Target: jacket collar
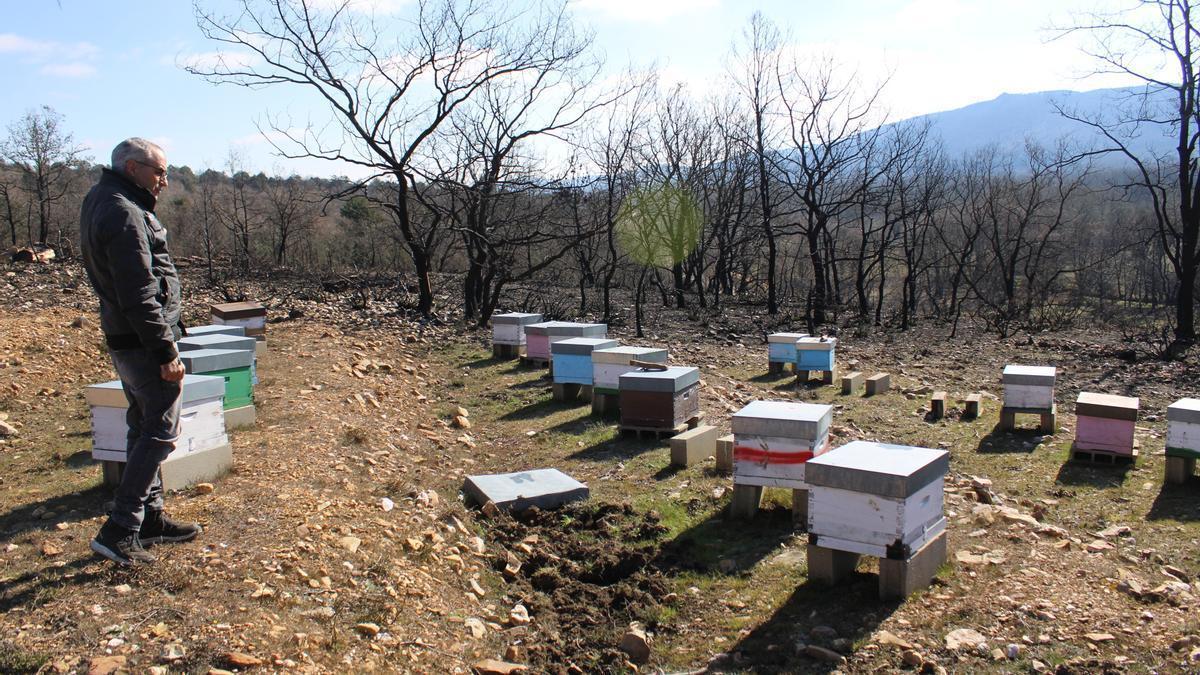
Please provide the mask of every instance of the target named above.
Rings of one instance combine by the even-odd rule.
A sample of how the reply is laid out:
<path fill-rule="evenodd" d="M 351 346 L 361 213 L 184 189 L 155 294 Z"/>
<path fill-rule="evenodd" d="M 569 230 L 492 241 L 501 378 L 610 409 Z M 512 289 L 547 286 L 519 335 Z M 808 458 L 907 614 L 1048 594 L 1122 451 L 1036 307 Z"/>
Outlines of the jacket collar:
<path fill-rule="evenodd" d="M 101 182 L 109 184 L 115 187 L 138 204 L 142 208 L 153 213 L 156 203 L 156 198 L 152 193 L 138 185 L 124 175 L 109 168 L 103 168 Z"/>

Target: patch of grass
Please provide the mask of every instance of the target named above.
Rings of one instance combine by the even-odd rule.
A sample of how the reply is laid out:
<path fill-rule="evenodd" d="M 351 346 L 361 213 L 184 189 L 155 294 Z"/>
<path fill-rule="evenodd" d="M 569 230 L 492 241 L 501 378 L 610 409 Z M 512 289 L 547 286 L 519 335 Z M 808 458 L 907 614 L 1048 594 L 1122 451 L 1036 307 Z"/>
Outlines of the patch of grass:
<path fill-rule="evenodd" d="M 0 641 L 0 672 L 18 675 L 38 673 L 49 660 L 49 655 L 38 652 L 32 652 L 21 647 L 8 640 Z"/>

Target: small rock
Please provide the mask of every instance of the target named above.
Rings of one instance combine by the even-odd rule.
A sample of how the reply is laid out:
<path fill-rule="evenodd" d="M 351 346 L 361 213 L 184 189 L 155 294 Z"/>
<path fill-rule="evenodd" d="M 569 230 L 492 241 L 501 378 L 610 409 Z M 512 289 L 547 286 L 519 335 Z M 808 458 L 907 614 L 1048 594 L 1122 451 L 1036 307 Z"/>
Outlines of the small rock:
<path fill-rule="evenodd" d="M 367 622 L 363 622 L 355 625 L 355 629 L 361 634 L 371 637 L 378 635 L 381 631 L 381 627 L 375 623 Z"/>
<path fill-rule="evenodd" d="M 845 656 L 833 650 L 816 645 L 811 644 L 806 646 L 804 653 L 811 658 L 830 663 L 842 664 L 846 662 Z"/>
<path fill-rule="evenodd" d="M 649 660 L 651 653 L 650 640 L 639 624 L 633 622 L 618 644 L 618 649 L 628 655 L 630 660 L 636 664 L 644 664 Z"/>
<path fill-rule="evenodd" d="M 182 660 L 186 655 L 186 650 L 183 645 L 176 643 L 171 643 L 166 646 L 160 659 L 167 663 L 171 663 Z"/>
<path fill-rule="evenodd" d="M 995 661 L 1002 661 L 1007 659 L 1006 652 L 998 647 L 993 649 L 990 653 L 991 658 Z"/>
<path fill-rule="evenodd" d="M 344 536 L 338 540 L 339 546 L 351 553 L 356 553 L 361 544 L 361 539 L 353 536 Z"/>
<path fill-rule="evenodd" d="M 1162 567 L 1162 572 L 1166 575 L 1185 583 L 1190 583 L 1190 576 L 1183 570 L 1177 567 L 1168 565 Z"/>
<path fill-rule="evenodd" d="M 1113 545 L 1102 539 L 1097 539 L 1086 545 L 1086 550 L 1090 553 L 1100 553 L 1105 551 L 1115 549 Z"/>
<path fill-rule="evenodd" d="M 3 421 L 0 421 L 0 437 L 4 437 L 13 436 L 17 435 L 18 431 L 15 427 Z"/>
<path fill-rule="evenodd" d="M 436 508 L 440 503 L 440 499 L 436 491 L 429 489 L 418 493 L 416 497 L 416 502 L 420 505 L 426 508 Z"/>
<path fill-rule="evenodd" d="M 901 650 L 913 650 L 913 645 L 907 641 L 886 630 L 881 630 L 873 636 L 873 641 L 882 646 L 894 647 Z"/>
<path fill-rule="evenodd" d="M 194 490 L 197 495 L 205 495 L 213 493 L 215 490 L 215 486 L 211 483 L 198 483 L 194 485 Z"/>
<path fill-rule="evenodd" d="M 262 659 L 246 653 L 234 651 L 223 653 L 221 659 L 226 665 L 237 668 L 247 668 L 261 665 L 263 663 Z"/>
<path fill-rule="evenodd" d="M 50 557 L 54 557 L 62 554 L 63 550 L 60 546 L 53 542 L 49 541 L 44 541 L 41 546 L 41 552 L 43 556 Z"/>
<path fill-rule="evenodd" d="M 132 587 L 128 584 L 120 584 L 113 587 L 114 592 L 119 595 L 126 595 L 132 592 Z"/>
<path fill-rule="evenodd" d="M 954 651 L 961 649 L 977 649 L 978 645 L 986 643 L 986 638 L 978 632 L 972 629 L 963 628 L 954 630 L 947 634 L 944 639 L 947 649 Z"/>
<path fill-rule="evenodd" d="M 380 499 L 379 505 L 381 509 L 385 512 L 389 512 L 394 509 L 395 503 L 389 497 L 384 497 Z"/>
<path fill-rule="evenodd" d="M 509 619 L 511 625 L 525 625 L 529 624 L 531 620 L 527 608 L 521 604 L 517 604 L 510 610 Z"/>
<path fill-rule="evenodd" d="M 1097 644 L 1110 641 L 1115 640 L 1115 636 L 1109 633 L 1094 632 L 1092 633 L 1086 633 L 1084 636 L 1088 641 Z"/>
<path fill-rule="evenodd" d="M 829 641 L 838 637 L 838 631 L 832 627 L 825 625 L 820 625 L 812 628 L 809 633 L 810 637 L 815 640 L 824 641 Z"/>
<path fill-rule="evenodd" d="M 509 675 L 512 673 L 523 672 L 527 670 L 527 666 L 493 659 L 486 659 L 473 664 L 472 669 L 479 675 Z"/>
<path fill-rule="evenodd" d="M 470 421 L 466 416 L 458 415 L 454 417 L 454 425 L 459 428 L 464 429 L 471 429 L 472 425 Z"/>
<path fill-rule="evenodd" d="M 481 619 L 474 617 L 469 617 L 464 622 L 464 626 L 472 637 L 476 639 L 484 637 L 487 632 L 486 624 Z"/>
<path fill-rule="evenodd" d="M 120 656 L 105 656 L 95 657 L 90 660 L 88 666 L 87 675 L 111 675 L 117 671 L 125 668 L 127 661 L 127 657 L 122 655 Z"/>
<path fill-rule="evenodd" d="M 1006 644 L 1005 653 L 1006 657 L 1010 660 L 1016 660 L 1021 656 L 1023 649 L 1021 645 L 1015 643 Z"/>
<path fill-rule="evenodd" d="M 910 648 L 903 651 L 901 655 L 902 662 L 909 667 L 916 668 L 920 667 L 924 662 L 924 657 L 918 652 Z"/>
<path fill-rule="evenodd" d="M 505 661 L 515 662 L 525 660 L 524 650 L 519 645 L 509 645 L 506 649 L 504 657 Z"/>

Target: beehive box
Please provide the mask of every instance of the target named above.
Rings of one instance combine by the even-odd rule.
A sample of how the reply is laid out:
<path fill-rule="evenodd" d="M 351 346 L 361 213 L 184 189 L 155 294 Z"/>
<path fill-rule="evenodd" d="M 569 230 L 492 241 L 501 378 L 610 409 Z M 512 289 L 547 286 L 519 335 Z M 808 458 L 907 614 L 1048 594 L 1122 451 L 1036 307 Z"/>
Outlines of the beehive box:
<path fill-rule="evenodd" d="M 827 451 L 829 446 L 829 432 L 832 416 L 832 406 L 780 401 L 753 401 L 732 416 L 731 425 L 734 437 L 734 484 L 805 489 L 805 466 L 810 459 Z"/>
<path fill-rule="evenodd" d="M 1200 458 L 1200 399 L 1190 398 L 1185 398 L 1177 401 L 1169 406 L 1167 411 L 1168 429 L 1166 444 L 1166 455 L 1170 457 L 1180 457 L 1190 459 Z"/>
<path fill-rule="evenodd" d="M 646 362 L 666 364 L 669 350 L 662 348 L 627 346 L 618 346 L 609 348 L 593 350 L 592 355 L 594 392 L 602 394 L 619 394 L 619 378 L 623 374 L 639 368 L 630 364 L 635 360 Z"/>
<path fill-rule="evenodd" d="M 177 349 L 181 352 L 205 349 L 228 349 L 249 351 L 252 355 L 251 362 L 251 378 L 253 386 L 258 384 L 256 351 L 257 339 L 248 336 L 213 333 L 198 335 L 191 335 L 189 330 L 189 336 L 181 338 L 177 343 Z"/>
<path fill-rule="evenodd" d="M 180 436 L 170 458 L 217 448 L 228 443 L 225 427 L 222 402 L 225 384 L 223 378 L 188 374 L 183 381 L 180 426 Z M 128 430 L 126 419 L 128 403 L 119 379 L 89 386 L 84 389 L 84 396 L 91 409 L 93 440 L 92 456 L 95 460 L 122 462 L 126 461 Z"/>
<path fill-rule="evenodd" d="M 491 320 L 493 328 L 493 343 L 497 344 L 521 346 L 526 345 L 525 327 L 530 324 L 542 322 L 542 314 L 513 312 L 511 313 L 497 314 L 492 316 Z"/>
<path fill-rule="evenodd" d="M 238 336 L 245 336 L 245 328 L 241 326 L 214 324 L 199 326 L 190 326 L 186 328 L 187 337 L 196 337 L 208 335 L 218 334 Z"/>
<path fill-rule="evenodd" d="M 253 361 L 253 352 L 231 349 L 199 349 L 180 352 L 179 357 L 188 373 L 216 376 L 224 378 L 225 384 L 225 409 L 239 408 L 253 404 L 253 390 L 251 368 Z"/>
<path fill-rule="evenodd" d="M 552 359 L 554 364 L 553 382 L 564 384 L 580 384 L 589 386 L 593 384 L 593 372 L 592 355 L 594 350 L 615 347 L 619 344 L 617 340 L 604 338 L 568 338 L 551 344 Z"/>
<path fill-rule="evenodd" d="M 854 441 L 807 461 L 806 480 L 809 486 L 808 529 L 812 543 L 825 548 L 894 559 L 906 559 L 926 542 L 945 530 L 946 522 L 943 512 L 944 479 L 949 467 L 949 453 L 943 450 L 860 441 Z"/>
<path fill-rule="evenodd" d="M 808 337 L 807 333 L 780 332 L 768 335 L 768 361 L 772 363 L 785 363 L 792 364 L 796 362 L 796 342 L 800 339 Z"/>
<path fill-rule="evenodd" d="M 1002 376 L 1004 391 L 1004 407 L 1009 408 L 1037 410 L 1048 410 L 1054 407 L 1054 387 L 1056 375 L 1056 368 L 1052 366 L 1028 366 L 1011 364 L 1005 366 Z"/>
<path fill-rule="evenodd" d="M 834 368 L 837 338 L 828 338 L 807 337 L 797 340 L 795 347 L 796 351 L 795 369 L 802 371 L 815 371 L 832 372 Z"/>
<path fill-rule="evenodd" d="M 236 302 L 211 305 L 212 323 L 220 325 L 231 325 L 243 327 L 246 335 L 261 340 L 265 340 L 267 309 L 257 302 Z"/>
<path fill-rule="evenodd" d="M 526 353 L 528 358 L 534 359 L 551 360 L 552 356 L 550 346 L 552 342 L 577 337 L 604 338 L 607 334 L 607 324 L 601 324 L 553 321 L 529 324 L 525 325 L 526 345 Z"/>
<path fill-rule="evenodd" d="M 1130 456 L 1134 454 L 1133 446 L 1135 426 L 1139 404 L 1139 398 L 1088 392 L 1080 392 L 1076 404 L 1076 431 L 1075 448 L 1081 450 L 1092 450 Z"/>
<path fill-rule="evenodd" d="M 639 369 L 622 374 L 619 378 L 619 399 L 621 426 L 633 428 L 671 429 L 685 423 L 699 413 L 699 372 L 697 368 L 675 366 L 662 371 Z"/>

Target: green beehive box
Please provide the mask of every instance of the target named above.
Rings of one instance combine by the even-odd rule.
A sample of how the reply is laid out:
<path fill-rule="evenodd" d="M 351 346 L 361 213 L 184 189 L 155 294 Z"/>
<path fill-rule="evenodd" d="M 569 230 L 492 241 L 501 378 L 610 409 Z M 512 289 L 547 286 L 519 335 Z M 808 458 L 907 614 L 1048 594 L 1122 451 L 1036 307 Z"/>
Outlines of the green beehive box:
<path fill-rule="evenodd" d="M 179 352 L 179 357 L 187 372 L 221 377 L 225 378 L 225 389 L 224 410 L 238 408 L 253 404 L 253 373 L 252 369 L 254 352 L 245 350 L 211 349 L 200 349 Z"/>
<path fill-rule="evenodd" d="M 209 376 L 219 376 L 225 378 L 225 395 L 223 409 L 228 410 L 253 404 L 253 391 L 251 369 L 247 367 L 242 367 L 203 373 Z"/>

